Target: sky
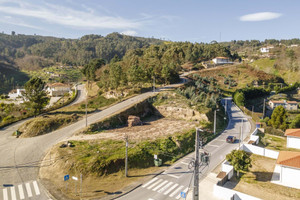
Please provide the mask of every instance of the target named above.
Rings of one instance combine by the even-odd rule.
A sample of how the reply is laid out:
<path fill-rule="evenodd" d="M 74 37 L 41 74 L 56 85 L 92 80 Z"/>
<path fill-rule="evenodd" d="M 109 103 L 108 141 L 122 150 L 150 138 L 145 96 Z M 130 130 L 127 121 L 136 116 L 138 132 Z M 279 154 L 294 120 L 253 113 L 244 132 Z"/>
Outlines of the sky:
<path fill-rule="evenodd" d="M 157 38 L 174 41 L 204 42 L 208 43 L 214 40 L 219 42 L 235 40 L 250 40 L 255 39 L 259 40 L 270 39 L 286 39 L 299 38 L 300 28 L 300 0 L 150 0 L 47 0 L 0 0 L 0 31 L 10 35 L 13 30 L 17 34 L 53 36 L 67 38 L 79 38 L 85 35 L 91 34 L 95 34 L 104 36 L 113 32 L 117 32 L 128 35 Z"/>

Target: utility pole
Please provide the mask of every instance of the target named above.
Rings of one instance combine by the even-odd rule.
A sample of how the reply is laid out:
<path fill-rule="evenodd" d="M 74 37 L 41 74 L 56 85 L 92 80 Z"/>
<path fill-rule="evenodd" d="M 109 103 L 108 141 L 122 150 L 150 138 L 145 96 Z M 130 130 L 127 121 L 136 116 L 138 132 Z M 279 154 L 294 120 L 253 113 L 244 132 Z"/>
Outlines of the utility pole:
<path fill-rule="evenodd" d="M 265 100 L 264 98 L 263 109 L 263 118 L 264 120 L 265 112 Z"/>
<path fill-rule="evenodd" d="M 216 133 L 216 113 L 217 109 L 215 109 L 214 112 L 214 136 Z"/>
<path fill-rule="evenodd" d="M 126 148 L 125 157 L 125 177 L 128 177 L 128 135 L 125 135 Z"/>
<path fill-rule="evenodd" d="M 200 133 L 201 129 L 196 128 L 195 145 L 195 159 L 194 174 L 194 178 L 193 195 L 193 200 L 198 200 L 199 198 L 199 176 L 198 178 L 199 172 L 199 141 L 199 131 Z"/>

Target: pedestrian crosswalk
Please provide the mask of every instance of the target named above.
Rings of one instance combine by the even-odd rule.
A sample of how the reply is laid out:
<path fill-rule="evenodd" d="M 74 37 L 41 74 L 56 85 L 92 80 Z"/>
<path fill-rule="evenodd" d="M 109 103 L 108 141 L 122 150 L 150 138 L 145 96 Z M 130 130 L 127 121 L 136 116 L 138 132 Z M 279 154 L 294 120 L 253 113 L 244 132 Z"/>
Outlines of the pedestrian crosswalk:
<path fill-rule="evenodd" d="M 187 187 L 174 182 L 162 179 L 156 177 L 151 180 L 143 185 L 141 187 L 149 190 L 155 191 L 164 195 L 167 195 L 172 198 L 179 199 L 181 198 L 181 192 L 183 192 L 187 193 L 187 192 L 189 188 Z"/>
<path fill-rule="evenodd" d="M 39 196 L 40 194 L 40 190 L 37 181 L 31 181 L 23 184 L 19 184 L 13 185 L 9 187 L 6 187 L 2 189 L 2 195 L 0 190 L 0 199 L 7 200 L 20 200 L 27 199 L 34 196 Z"/>

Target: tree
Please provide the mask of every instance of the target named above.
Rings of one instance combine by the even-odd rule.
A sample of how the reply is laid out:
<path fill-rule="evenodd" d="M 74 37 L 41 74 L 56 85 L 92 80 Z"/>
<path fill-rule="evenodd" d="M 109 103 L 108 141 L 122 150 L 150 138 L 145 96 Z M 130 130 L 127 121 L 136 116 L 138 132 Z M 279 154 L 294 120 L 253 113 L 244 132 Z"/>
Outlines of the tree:
<path fill-rule="evenodd" d="M 239 172 L 242 171 L 248 171 L 251 166 L 252 168 L 251 160 L 250 156 L 245 151 L 241 150 L 234 150 L 230 152 L 232 153 L 227 154 L 226 157 L 226 158 L 228 161 L 233 167 L 237 172 L 237 176 L 239 177 Z"/>
<path fill-rule="evenodd" d="M 31 78 L 28 82 L 25 83 L 25 92 L 23 92 L 23 95 L 24 101 L 28 101 L 27 102 L 28 107 L 32 109 L 35 116 L 40 113 L 43 108 L 47 105 L 49 101 L 49 97 L 47 97 L 47 94 L 45 90 L 46 83 L 41 80 L 40 78 L 34 77 L 35 78 Z"/>
<path fill-rule="evenodd" d="M 283 130 L 285 130 L 287 127 L 286 121 L 287 117 L 286 111 L 283 106 L 279 106 L 275 108 L 272 114 L 271 118 L 268 123 L 268 125 L 269 125 L 277 129 L 279 128 Z"/>
<path fill-rule="evenodd" d="M 83 69 L 82 68 L 82 72 L 88 80 L 93 81 L 95 81 L 96 77 L 96 73 L 95 75 L 96 70 L 103 66 L 104 64 L 105 66 L 105 60 L 103 59 L 94 59 L 90 61 L 89 64 L 85 65 Z"/>
<path fill-rule="evenodd" d="M 300 114 L 298 114 L 295 118 L 290 125 L 290 128 L 300 128 Z"/>

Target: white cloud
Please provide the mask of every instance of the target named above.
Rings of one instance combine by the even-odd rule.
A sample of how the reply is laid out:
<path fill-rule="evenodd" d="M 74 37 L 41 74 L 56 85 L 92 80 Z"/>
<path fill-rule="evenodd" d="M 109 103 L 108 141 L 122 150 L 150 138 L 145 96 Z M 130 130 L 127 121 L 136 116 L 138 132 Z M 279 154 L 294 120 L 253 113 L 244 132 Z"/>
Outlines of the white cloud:
<path fill-rule="evenodd" d="M 87 11 L 85 7 L 85 11 L 75 10 L 69 7 L 59 6 L 47 3 L 43 6 L 39 6 L 37 5 L 24 2 L 14 1 L 14 4 L 5 4 L 12 1 L 4 0 L 0 2 L 0 12 L 8 14 L 35 18 L 40 19 L 47 21 L 51 23 L 80 28 L 97 28 L 120 29 L 136 28 L 142 25 L 140 24 L 142 23 L 127 19 L 117 16 L 104 16 L 96 15 L 95 13 Z"/>
<path fill-rule="evenodd" d="M 258 12 L 260 13 L 256 13 L 245 15 L 240 17 L 240 21 L 262 21 L 275 19 L 281 17 L 282 15 L 281 13 L 267 12 Z"/>
<path fill-rule="evenodd" d="M 132 36 L 136 36 L 138 33 L 136 31 L 132 30 L 127 30 L 122 32 L 121 33 L 121 34 L 126 35 Z"/>

